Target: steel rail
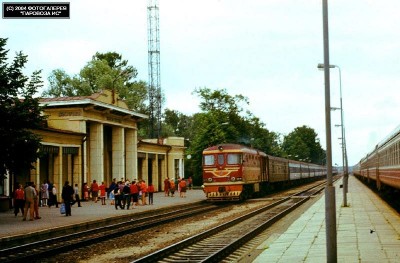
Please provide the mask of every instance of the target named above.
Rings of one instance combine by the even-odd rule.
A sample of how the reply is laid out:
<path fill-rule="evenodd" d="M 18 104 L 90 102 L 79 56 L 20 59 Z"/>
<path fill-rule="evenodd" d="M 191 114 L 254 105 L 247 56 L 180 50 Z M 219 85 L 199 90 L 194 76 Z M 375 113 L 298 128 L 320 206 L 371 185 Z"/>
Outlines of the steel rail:
<path fill-rule="evenodd" d="M 156 226 L 202 213 L 205 213 L 216 210 L 216 206 L 211 204 L 205 205 L 204 204 L 200 205 L 196 204 L 196 205 L 181 209 L 142 217 L 138 219 L 132 219 L 122 222 L 101 227 L 94 228 L 89 230 L 79 231 L 75 233 L 29 243 L 2 249 L 0 251 L 0 259 L 1 263 L 18 261 L 19 262 L 39 258 L 43 256 L 55 255 L 64 252 L 85 246 L 94 244 L 100 241 L 122 236 L 122 235 L 144 230 Z M 224 206 L 219 206 L 217 207 L 221 208 Z"/>
<path fill-rule="evenodd" d="M 176 243 L 165 248 L 131 262 L 178 262 L 182 261 L 189 262 L 218 262 L 234 251 L 240 246 L 248 241 L 261 232 L 308 200 L 313 195 L 323 190 L 326 183 L 324 182 L 289 196 L 273 203 L 237 218 L 229 222 L 225 223 Z M 226 234 L 214 246 L 211 242 L 208 242 L 209 238 L 220 233 L 225 230 L 233 227 L 240 228 L 236 226 L 243 222 L 273 209 L 279 206 L 282 206 L 286 203 L 292 203 L 281 209 L 281 212 L 274 212 L 265 222 L 260 224 L 252 230 L 242 235 L 234 241 L 228 242 L 228 234 Z M 191 249 L 189 247 L 197 244 L 197 248 Z M 300 196 L 308 192 L 310 193 L 304 197 Z M 180 257 L 179 253 L 187 256 Z M 205 252 L 203 247 L 206 247 Z M 208 240 L 203 242 L 206 238 Z"/>

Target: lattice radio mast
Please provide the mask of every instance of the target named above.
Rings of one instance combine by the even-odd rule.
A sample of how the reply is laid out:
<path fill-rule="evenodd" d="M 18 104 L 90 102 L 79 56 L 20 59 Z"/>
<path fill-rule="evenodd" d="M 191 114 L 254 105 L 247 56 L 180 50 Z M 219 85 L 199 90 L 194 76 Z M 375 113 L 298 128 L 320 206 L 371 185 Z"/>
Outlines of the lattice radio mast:
<path fill-rule="evenodd" d="M 148 86 L 149 106 L 149 132 L 150 138 L 160 138 L 161 124 L 161 96 L 160 73 L 160 51 L 159 28 L 159 9 L 158 0 L 148 0 L 148 7 L 147 5 L 148 13 L 148 72 L 149 82 Z"/>

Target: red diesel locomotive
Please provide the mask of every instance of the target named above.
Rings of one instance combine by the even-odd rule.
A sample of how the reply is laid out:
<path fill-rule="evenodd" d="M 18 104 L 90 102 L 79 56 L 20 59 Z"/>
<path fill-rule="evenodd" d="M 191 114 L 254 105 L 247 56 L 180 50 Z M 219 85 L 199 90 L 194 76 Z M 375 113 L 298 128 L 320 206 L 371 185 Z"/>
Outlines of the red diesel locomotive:
<path fill-rule="evenodd" d="M 252 197 L 257 194 L 267 193 L 272 186 L 299 183 L 319 178 L 326 175 L 326 167 L 318 165 L 281 158 L 268 155 L 256 149 L 237 144 L 221 144 L 207 148 L 203 152 L 203 181 L 204 191 L 208 200 L 215 201 L 242 200 Z"/>

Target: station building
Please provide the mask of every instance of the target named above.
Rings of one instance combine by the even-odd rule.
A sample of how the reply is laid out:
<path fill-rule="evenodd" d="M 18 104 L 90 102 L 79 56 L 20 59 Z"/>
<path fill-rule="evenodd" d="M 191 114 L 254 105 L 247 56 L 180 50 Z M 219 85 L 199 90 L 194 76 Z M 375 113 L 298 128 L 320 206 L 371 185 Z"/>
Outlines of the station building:
<path fill-rule="evenodd" d="M 104 182 L 108 188 L 114 178 L 122 180 L 144 179 L 147 184 L 152 183 L 157 191 L 161 191 L 163 187 L 163 182 L 166 177 L 173 179 L 179 177 L 184 178 L 184 138 L 178 137 L 142 140 L 138 139 L 137 123 L 149 116 L 131 111 L 123 100 L 119 99 L 117 94 L 109 90 L 105 90 L 90 96 L 50 98 L 44 98 L 39 101 L 44 108 L 43 114 L 47 116 L 47 121 L 43 128 L 34 132 L 42 137 L 40 156 L 34 166 L 36 167 L 27 174 L 21 174 L 16 176 L 13 181 L 6 179 L 4 193 L 10 196 L 16 182 L 23 184 L 28 181 L 33 181 L 39 186 L 45 181 L 49 181 L 57 186 L 60 197 L 63 184 L 67 180 L 73 185 L 77 184 L 80 188 L 86 182 L 89 186 L 94 179 L 100 184 Z"/>

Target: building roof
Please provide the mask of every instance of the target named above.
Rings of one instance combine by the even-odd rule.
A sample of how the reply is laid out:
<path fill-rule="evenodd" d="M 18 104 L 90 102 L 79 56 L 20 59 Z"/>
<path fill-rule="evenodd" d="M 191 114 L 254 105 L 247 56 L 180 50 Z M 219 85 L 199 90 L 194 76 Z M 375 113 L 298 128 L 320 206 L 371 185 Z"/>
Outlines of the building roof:
<path fill-rule="evenodd" d="M 109 110 L 113 113 L 117 115 L 129 115 L 136 119 L 145 119 L 149 117 L 144 114 L 135 112 L 130 110 L 129 109 L 124 101 L 118 97 L 118 95 L 111 91 L 107 90 L 105 90 L 95 93 L 89 96 L 64 97 L 52 98 L 39 98 L 40 105 L 48 108 L 52 108 L 82 106 L 92 106 L 96 109 L 101 111 L 104 110 Z"/>

